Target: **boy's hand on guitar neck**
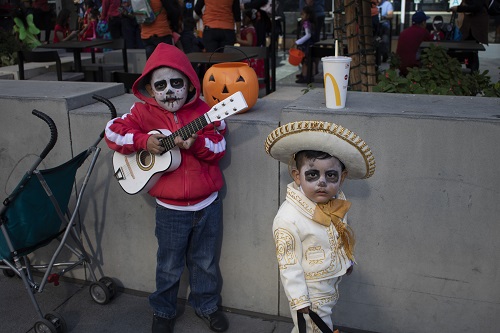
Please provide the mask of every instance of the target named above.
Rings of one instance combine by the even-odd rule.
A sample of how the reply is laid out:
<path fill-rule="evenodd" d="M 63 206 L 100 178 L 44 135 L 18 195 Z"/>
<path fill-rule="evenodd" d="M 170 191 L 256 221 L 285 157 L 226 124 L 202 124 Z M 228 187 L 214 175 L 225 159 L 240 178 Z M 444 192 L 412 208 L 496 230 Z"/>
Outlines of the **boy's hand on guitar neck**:
<path fill-rule="evenodd" d="M 176 137 L 174 141 L 175 145 L 181 149 L 188 149 L 193 145 L 196 140 L 198 136 L 196 133 L 189 138 L 185 140 L 184 140 L 179 136 Z"/>
<path fill-rule="evenodd" d="M 159 140 L 159 139 L 167 137 L 165 135 L 161 134 L 153 134 L 151 135 L 150 135 L 147 141 L 147 151 L 148 151 L 153 154 L 162 154 L 165 150 L 165 149 L 161 144 Z"/>
<path fill-rule="evenodd" d="M 161 144 L 159 139 L 167 137 L 162 134 L 153 134 L 148 137 L 147 143 L 147 149 L 150 153 L 155 154 L 161 154 L 166 150 Z M 193 145 L 196 140 L 198 136 L 197 134 L 193 134 L 192 136 L 185 140 L 184 140 L 179 136 L 176 137 L 174 141 L 175 145 L 181 149 L 189 149 Z"/>

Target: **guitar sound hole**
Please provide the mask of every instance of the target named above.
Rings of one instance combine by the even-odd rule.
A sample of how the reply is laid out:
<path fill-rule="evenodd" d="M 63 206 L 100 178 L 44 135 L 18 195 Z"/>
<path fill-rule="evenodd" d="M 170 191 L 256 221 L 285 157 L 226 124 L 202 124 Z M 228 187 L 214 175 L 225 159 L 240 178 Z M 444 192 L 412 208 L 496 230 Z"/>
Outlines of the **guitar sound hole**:
<path fill-rule="evenodd" d="M 153 155 L 147 151 L 144 150 L 140 152 L 139 159 L 140 163 L 143 167 L 148 168 L 153 162 Z"/>

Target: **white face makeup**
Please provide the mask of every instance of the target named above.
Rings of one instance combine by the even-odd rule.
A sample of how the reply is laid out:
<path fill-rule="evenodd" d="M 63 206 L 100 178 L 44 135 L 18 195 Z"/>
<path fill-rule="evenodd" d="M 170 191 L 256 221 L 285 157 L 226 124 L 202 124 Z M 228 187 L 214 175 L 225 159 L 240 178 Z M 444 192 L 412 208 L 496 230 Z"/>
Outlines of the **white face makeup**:
<path fill-rule="evenodd" d="M 174 69 L 166 67 L 157 69 L 153 72 L 151 80 L 151 87 L 154 94 L 154 97 L 158 104 L 170 112 L 175 112 L 181 108 L 186 101 L 188 93 L 189 82 L 186 76 L 182 73 Z"/>

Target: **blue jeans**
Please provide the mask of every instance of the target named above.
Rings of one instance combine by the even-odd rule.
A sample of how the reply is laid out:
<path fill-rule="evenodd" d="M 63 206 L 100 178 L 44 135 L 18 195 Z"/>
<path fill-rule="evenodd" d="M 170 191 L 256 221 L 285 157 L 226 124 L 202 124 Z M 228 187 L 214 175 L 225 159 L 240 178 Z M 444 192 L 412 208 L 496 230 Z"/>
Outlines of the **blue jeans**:
<path fill-rule="evenodd" d="M 199 211 L 193 212 L 171 210 L 159 205 L 156 206 L 156 227 L 155 232 L 158 242 L 156 277 L 156 291 L 150 295 L 149 300 L 156 316 L 172 320 L 176 315 L 176 308 L 179 283 L 185 264 L 189 271 L 190 294 L 188 301 L 198 315 L 209 315 L 218 309 L 217 305 L 220 299 L 219 290 L 219 270 L 217 256 L 221 230 L 222 208 L 221 200 L 217 198 L 211 205 Z"/>

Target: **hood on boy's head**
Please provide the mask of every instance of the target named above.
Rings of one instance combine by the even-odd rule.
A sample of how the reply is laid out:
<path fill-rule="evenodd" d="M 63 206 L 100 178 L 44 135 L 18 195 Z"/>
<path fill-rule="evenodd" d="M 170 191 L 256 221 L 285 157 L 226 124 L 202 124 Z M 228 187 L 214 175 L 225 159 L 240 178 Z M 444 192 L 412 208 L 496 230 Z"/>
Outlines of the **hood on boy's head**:
<path fill-rule="evenodd" d="M 188 99 L 185 104 L 189 104 L 200 97 L 200 82 L 194 69 L 184 52 L 172 45 L 164 43 L 160 43 L 156 48 L 146 63 L 142 75 L 134 82 L 132 89 L 135 96 L 147 103 L 157 105 L 156 100 L 149 94 L 145 88 L 147 84 L 150 84 L 150 79 L 153 72 L 155 70 L 162 67 L 169 67 L 177 70 L 185 74 L 195 89 L 194 93 L 188 95 Z"/>

